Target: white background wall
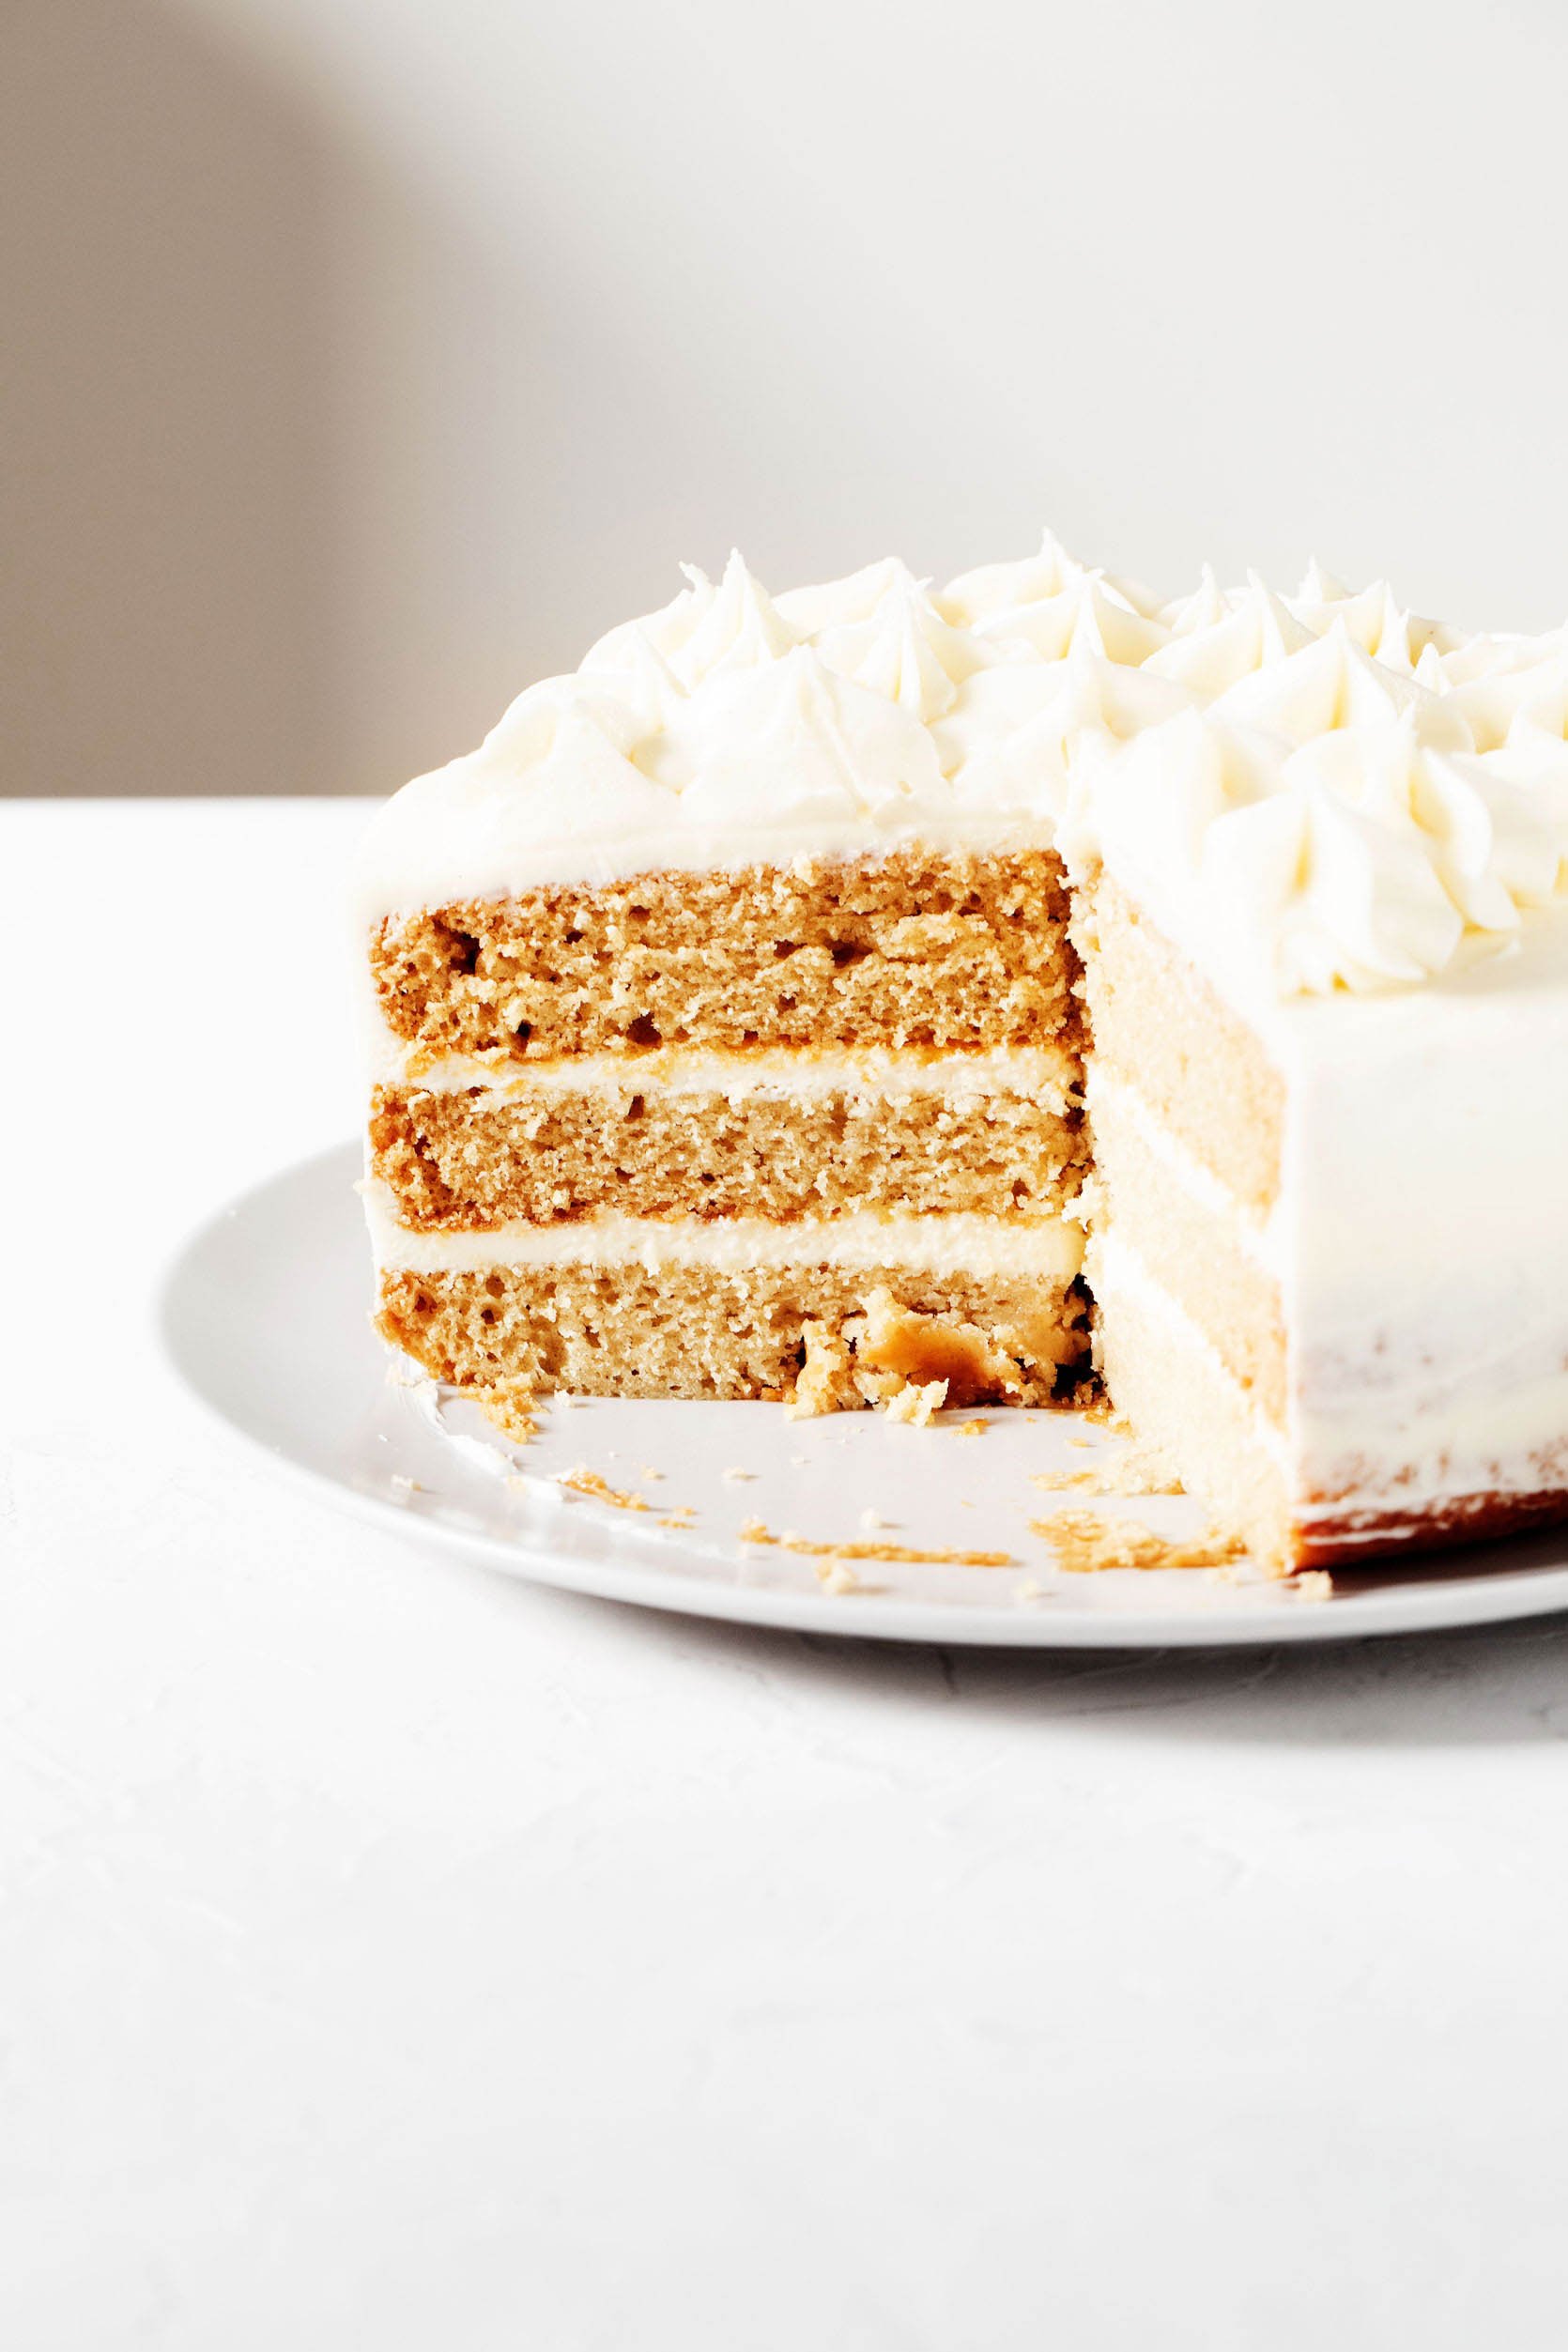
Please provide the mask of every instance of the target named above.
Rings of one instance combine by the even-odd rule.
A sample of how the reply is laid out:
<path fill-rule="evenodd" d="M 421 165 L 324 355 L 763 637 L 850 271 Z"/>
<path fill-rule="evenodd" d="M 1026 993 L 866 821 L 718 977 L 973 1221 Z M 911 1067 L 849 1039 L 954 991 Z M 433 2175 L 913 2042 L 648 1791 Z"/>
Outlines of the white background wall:
<path fill-rule="evenodd" d="M 717 565 L 733 539 L 776 587 L 897 550 L 934 573 L 1030 546 L 1046 517 L 1084 554 L 1179 588 L 1205 556 L 1292 581 L 1309 551 L 1357 577 L 1390 569 L 1408 601 L 1466 621 L 1547 626 L 1568 612 L 1568 9 L 1552 0 L 1087 5 L 1085 0 L 795 0 L 760 8 L 728 0 L 26 0 L 9 21 L 0 145 L 12 377 L 1 433 L 15 476 L 0 624 L 14 677 L 6 783 L 29 792 L 385 789 L 471 743 L 529 677 L 570 664 L 599 628 L 669 593 L 678 557 Z"/>

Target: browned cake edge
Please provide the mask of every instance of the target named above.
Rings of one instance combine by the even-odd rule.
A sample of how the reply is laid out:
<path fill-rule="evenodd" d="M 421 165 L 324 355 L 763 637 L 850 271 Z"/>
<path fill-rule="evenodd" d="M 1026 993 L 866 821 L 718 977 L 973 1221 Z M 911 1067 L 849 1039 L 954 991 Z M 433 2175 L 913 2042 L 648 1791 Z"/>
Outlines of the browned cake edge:
<path fill-rule="evenodd" d="M 1384 1575 L 1400 1564 L 1421 1567 L 1425 1552 L 1472 1546 L 1568 1521 L 1568 1483 L 1517 1494 L 1496 1491 L 1450 1499 L 1422 1510 L 1360 1513 L 1341 1518 L 1309 1514 L 1299 1522 L 1296 1538 L 1299 1561 L 1302 1567 L 1325 1567 L 1343 1576 L 1363 1568 Z"/>

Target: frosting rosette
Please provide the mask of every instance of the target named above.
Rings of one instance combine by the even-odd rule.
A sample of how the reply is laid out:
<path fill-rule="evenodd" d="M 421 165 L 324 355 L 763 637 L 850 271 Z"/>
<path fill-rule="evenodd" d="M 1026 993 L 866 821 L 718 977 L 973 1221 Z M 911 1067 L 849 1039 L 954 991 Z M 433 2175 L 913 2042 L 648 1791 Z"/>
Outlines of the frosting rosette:
<path fill-rule="evenodd" d="M 1279 994 L 1360 992 L 1430 979 L 1455 961 L 1467 938 L 1495 946 L 1519 929 L 1525 910 L 1546 904 L 1560 888 L 1568 852 L 1568 756 L 1530 778 L 1510 775 L 1493 759 L 1423 736 L 1422 710 L 1414 704 L 1366 723 L 1322 730 L 1294 746 L 1275 730 L 1193 713 L 1150 731 L 1126 751 L 1085 763 L 1084 797 L 1068 854 L 1082 864 L 1099 860 L 1130 883 L 1175 934 L 1247 981 Z"/>
<path fill-rule="evenodd" d="M 786 592 L 775 599 L 776 610 L 800 638 L 809 639 L 827 629 L 868 621 L 894 583 L 913 581 L 914 576 L 900 559 L 890 555 L 840 578 Z"/>
<path fill-rule="evenodd" d="M 1243 592 L 1223 590 L 1211 565 L 1203 565 L 1198 587 L 1185 596 L 1170 601 L 1156 616 L 1175 638 L 1210 628 L 1226 619 Z"/>
<path fill-rule="evenodd" d="M 776 659 L 800 640 L 737 552 L 732 551 L 717 587 L 697 567 L 684 566 L 688 587 L 660 611 L 622 625 L 594 643 L 579 667 L 585 672 L 618 673 L 628 659 L 640 659 L 639 644 L 652 646 L 680 685 L 688 692 L 717 671 L 755 667 Z"/>
<path fill-rule="evenodd" d="M 1294 596 L 1277 596 L 1255 573 L 1229 590 L 1207 568 L 1191 595 L 1168 604 L 1075 560 L 1048 533 L 1035 556 L 962 574 L 936 592 L 896 557 L 775 599 L 733 552 L 717 581 L 693 567 L 670 603 L 602 636 L 572 676 L 544 680 L 517 698 L 478 750 L 394 796 L 367 844 L 367 902 L 392 907 L 433 890 L 455 899 L 579 875 L 880 853 L 893 841 L 1057 845 L 1074 871 L 1104 867 L 1219 980 L 1276 997 L 1403 988 L 1511 941 L 1530 914 L 1568 892 L 1568 632 L 1458 638 L 1405 611 L 1383 581 L 1354 593 L 1314 565 Z"/>
<path fill-rule="evenodd" d="M 1296 597 L 1287 600 L 1297 619 L 1318 636 L 1337 624 L 1369 655 L 1397 671 L 1412 675 L 1423 650 L 1431 644 L 1439 655 L 1459 644 L 1459 635 L 1437 622 L 1414 614 L 1400 606 L 1389 582 L 1378 579 L 1360 592 L 1350 592 L 1314 566 Z"/>
<path fill-rule="evenodd" d="M 1004 654 L 973 632 L 946 623 L 926 593 L 923 585 L 900 565 L 887 575 L 876 602 L 861 617 L 844 619 L 821 629 L 812 639 L 813 651 L 829 669 L 885 697 L 928 724 L 952 711 L 961 686 L 976 671 L 999 663 Z"/>
<path fill-rule="evenodd" d="M 976 635 L 1003 650 L 1024 651 L 1045 660 L 1064 659 L 1078 646 L 1105 660 L 1130 667 L 1140 666 L 1165 644 L 1169 636 L 1162 623 L 1139 612 L 1100 574 L 1087 573 L 1052 595 L 1006 607 L 973 624 Z"/>
<path fill-rule="evenodd" d="M 1092 577 L 1123 607 L 1145 619 L 1157 619 L 1160 602 L 1138 582 L 1083 565 L 1047 529 L 1038 554 L 1015 561 L 980 566 L 953 577 L 933 598 L 944 617 L 957 624 L 977 629 L 1007 613 L 1021 611 L 1068 595 Z"/>
<path fill-rule="evenodd" d="M 941 811 L 949 799 L 929 730 L 895 699 L 838 674 L 808 646 L 798 646 L 771 665 L 712 679 L 688 699 L 658 739 L 641 748 L 638 757 L 658 780 L 679 793 L 681 820 L 686 823 L 788 828 L 825 819 L 836 824 L 864 817 L 879 822 L 914 813 L 920 807 Z"/>
<path fill-rule="evenodd" d="M 1321 734 L 1348 727 L 1380 723 L 1413 710 L 1425 737 L 1460 750 L 1474 747 L 1463 716 L 1447 699 L 1369 656 L 1337 617 L 1326 635 L 1238 680 L 1219 696 L 1211 706 L 1217 718 L 1233 723 L 1262 726 L 1299 746 Z"/>
<path fill-rule="evenodd" d="M 1126 744 L 1191 707 L 1194 699 L 1181 684 L 1108 661 L 1084 639 L 1060 662 L 1029 667 L 1006 666 L 976 677 L 952 715 L 932 730 L 956 793 L 962 804 L 1030 811 L 1066 825 L 1071 818 L 1084 746 Z"/>
<path fill-rule="evenodd" d="M 1173 679 L 1210 700 L 1245 678 L 1314 644 L 1314 634 L 1253 573 L 1245 591 L 1233 599 L 1222 596 L 1211 573 L 1207 577 L 1220 607 L 1212 618 L 1202 619 L 1194 608 L 1184 609 L 1180 626 L 1166 644 L 1150 653 L 1145 666 L 1149 673 Z M 1202 590 L 1205 612 L 1213 607 Z"/>

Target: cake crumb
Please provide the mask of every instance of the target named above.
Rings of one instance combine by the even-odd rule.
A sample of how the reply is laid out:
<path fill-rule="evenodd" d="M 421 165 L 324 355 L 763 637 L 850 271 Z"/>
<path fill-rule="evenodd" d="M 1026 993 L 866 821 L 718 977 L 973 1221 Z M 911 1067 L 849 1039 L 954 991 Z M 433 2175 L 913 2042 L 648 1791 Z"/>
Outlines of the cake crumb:
<path fill-rule="evenodd" d="M 870 1531 L 894 1528 L 897 1524 L 885 1518 L 872 1508 L 868 1507 L 859 1514 L 858 1524 L 864 1530 Z"/>
<path fill-rule="evenodd" d="M 928 1426 L 945 1402 L 948 1385 L 945 1378 L 925 1384 L 909 1382 L 884 1401 L 884 1411 L 886 1420 L 915 1426 Z"/>
<path fill-rule="evenodd" d="M 911 1387 L 928 1389 L 939 1383 L 956 1405 L 968 1405 L 989 1397 L 1022 1395 L 1019 1366 L 979 1325 L 945 1321 L 932 1314 L 904 1308 L 884 1286 L 879 1286 L 864 1300 L 864 1317 L 855 1319 L 854 1340 L 857 1361 L 868 1373 L 893 1373 Z"/>
<path fill-rule="evenodd" d="M 1128 1444 L 1116 1454 L 1106 1456 L 1080 1469 L 1030 1473 L 1030 1483 L 1044 1492 L 1076 1492 L 1129 1497 L 1178 1496 L 1185 1491 L 1167 1462 L 1154 1451 Z"/>
<path fill-rule="evenodd" d="M 801 1327 L 802 1364 L 785 1411 L 794 1420 L 853 1409 L 866 1403 L 891 1420 L 926 1427 L 944 1406 L 968 1406 L 990 1400 L 1022 1401 L 1027 1391 L 1023 1365 L 1034 1360 L 1038 1336 L 1022 1328 L 992 1330 L 903 1306 L 885 1286 L 878 1286 L 864 1299 L 861 1313 L 848 1316 L 839 1330 L 809 1317 Z M 978 1436 L 988 1424 L 977 1419 L 958 1425 L 956 1434 Z"/>
<path fill-rule="evenodd" d="M 1034 1577 L 1025 1577 L 1017 1582 L 1012 1589 L 1012 1598 L 1018 1605 L 1027 1605 L 1045 1597 L 1046 1589 Z"/>
<path fill-rule="evenodd" d="M 1042 1537 L 1054 1550 L 1059 1567 L 1070 1574 L 1090 1574 L 1116 1570 L 1208 1569 L 1242 1557 L 1243 1547 L 1238 1539 L 1212 1528 L 1192 1538 L 1166 1538 L 1141 1523 L 1084 1510 L 1067 1510 L 1047 1518 L 1030 1521 L 1030 1531 Z"/>
<path fill-rule="evenodd" d="M 696 1515 L 694 1507 L 689 1505 L 678 1505 L 669 1514 L 658 1518 L 655 1523 L 658 1528 L 677 1531 L 684 1531 L 691 1527 Z"/>
<path fill-rule="evenodd" d="M 867 1590 L 854 1571 L 839 1559 L 823 1559 L 817 1562 L 816 1573 L 819 1581 L 826 1591 L 835 1594 L 857 1593 Z"/>
<path fill-rule="evenodd" d="M 611 1487 L 600 1473 L 584 1464 L 558 1475 L 556 1482 L 561 1488 L 621 1510 L 647 1514 L 653 1508 L 644 1499 Z"/>
<path fill-rule="evenodd" d="M 725 1468 L 720 1474 L 721 1480 L 730 1483 L 749 1482 L 757 1475 L 748 1468 L 736 1466 Z"/>
<path fill-rule="evenodd" d="M 1005 1552 L 945 1548 L 927 1548 L 875 1542 L 850 1542 L 816 1541 L 803 1537 L 792 1529 L 775 1535 L 760 1519 L 746 1520 L 739 1532 L 743 1541 L 776 1547 L 787 1553 L 818 1560 L 998 1567 L 1018 1565 L 1012 1555 Z"/>
<path fill-rule="evenodd" d="M 1100 1471 L 1096 1468 L 1070 1471 L 1045 1471 L 1029 1474 L 1029 1483 L 1041 1491 L 1052 1493 L 1074 1492 L 1101 1494 L 1107 1491 Z"/>
<path fill-rule="evenodd" d="M 803 1361 L 793 1393 L 784 1406 L 787 1419 L 811 1418 L 853 1407 L 861 1402 L 853 1376 L 851 1344 L 819 1320 L 807 1319 L 802 1329 Z"/>
<path fill-rule="evenodd" d="M 497 1382 L 474 1392 L 480 1411 L 500 1434 L 518 1444 L 528 1444 L 537 1434 L 537 1401 L 530 1385 L 525 1380 Z"/>
<path fill-rule="evenodd" d="M 419 1492 L 423 1491 L 419 1482 L 407 1475 L 393 1473 L 390 1481 L 392 1490 L 400 1501 L 407 1501 Z"/>
<path fill-rule="evenodd" d="M 665 1474 L 660 1468 L 645 1465 L 638 1473 L 644 1481 L 659 1482 L 663 1480 Z"/>
<path fill-rule="evenodd" d="M 1333 1591 L 1333 1579 L 1329 1570 L 1301 1570 L 1285 1580 L 1287 1590 L 1293 1598 L 1306 1603 L 1318 1604 L 1331 1600 Z"/>

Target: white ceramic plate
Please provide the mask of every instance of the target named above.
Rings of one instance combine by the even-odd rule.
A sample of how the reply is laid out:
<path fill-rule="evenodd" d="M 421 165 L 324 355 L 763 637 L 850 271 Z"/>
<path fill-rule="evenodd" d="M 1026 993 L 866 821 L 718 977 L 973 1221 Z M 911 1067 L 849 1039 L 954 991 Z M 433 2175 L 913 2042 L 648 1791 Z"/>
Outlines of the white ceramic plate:
<path fill-rule="evenodd" d="M 1065 1504 L 1131 1515 L 1171 1535 L 1193 1525 L 1191 1503 L 1040 1492 L 1030 1474 L 1084 1468 L 1111 1439 L 1074 1414 L 1002 1412 L 951 1415 L 921 1431 L 867 1413 L 792 1422 L 775 1406 L 556 1401 L 526 1449 L 501 1440 L 469 1404 L 403 1376 L 369 1327 L 370 1259 L 354 1187 L 360 1154 L 347 1145 L 283 1173 L 223 1210 L 188 1243 L 168 1276 L 162 1299 L 163 1335 L 182 1377 L 224 1422 L 329 1501 L 513 1575 L 625 1602 L 805 1631 L 945 1643 L 1115 1648 L 1318 1640 L 1454 1627 L 1568 1608 L 1568 1530 L 1337 1582 L 1328 1599 L 1311 1599 L 1244 1572 L 1235 1583 L 1198 1570 L 1068 1575 L 1030 1524 Z M 1007 1565 L 853 1562 L 860 1590 L 825 1590 L 814 1557 L 743 1538 L 747 1520 L 807 1545 L 863 1544 L 1005 1553 Z M 647 1508 L 614 1508 L 559 1483 L 583 1467 Z"/>

